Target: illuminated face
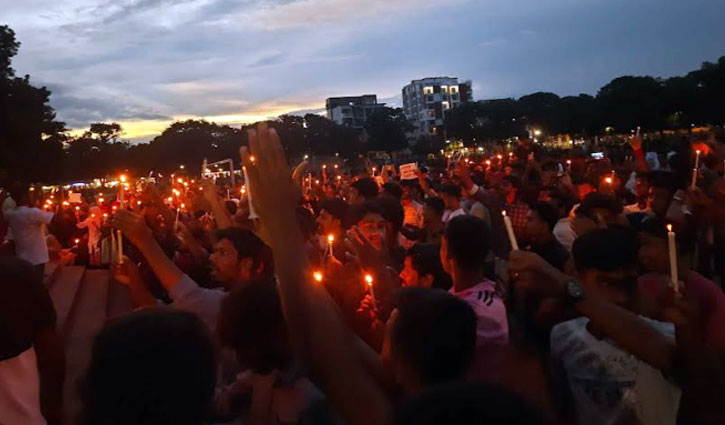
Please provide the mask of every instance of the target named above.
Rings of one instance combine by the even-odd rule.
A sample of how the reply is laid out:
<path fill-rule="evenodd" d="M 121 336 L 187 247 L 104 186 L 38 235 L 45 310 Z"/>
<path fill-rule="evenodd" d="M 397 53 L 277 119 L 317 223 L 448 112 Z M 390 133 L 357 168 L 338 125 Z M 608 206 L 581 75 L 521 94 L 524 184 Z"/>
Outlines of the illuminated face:
<path fill-rule="evenodd" d="M 382 249 L 387 236 L 387 222 L 379 213 L 367 213 L 357 225 L 362 233 L 370 242 L 374 246 L 378 249 Z"/>
<path fill-rule="evenodd" d="M 338 229 L 340 221 L 330 214 L 330 213 L 323 209 L 320 213 L 316 220 L 318 227 L 318 233 L 324 235 L 331 234 L 335 234 Z"/>
<path fill-rule="evenodd" d="M 404 261 L 404 267 L 399 276 L 403 282 L 403 286 L 409 286 L 413 287 L 420 286 L 419 281 L 419 274 L 417 270 L 413 266 L 412 258 L 409 256 L 407 256 Z"/>
<path fill-rule="evenodd" d="M 212 265 L 212 277 L 217 281 L 221 283 L 227 288 L 229 288 L 239 281 L 247 280 L 251 277 L 249 267 L 244 267 L 245 263 L 250 266 L 251 264 L 251 259 L 246 259 L 240 260 L 238 257 L 238 252 L 232 243 L 227 239 L 222 239 L 214 244 L 214 251 L 209 258 Z"/>

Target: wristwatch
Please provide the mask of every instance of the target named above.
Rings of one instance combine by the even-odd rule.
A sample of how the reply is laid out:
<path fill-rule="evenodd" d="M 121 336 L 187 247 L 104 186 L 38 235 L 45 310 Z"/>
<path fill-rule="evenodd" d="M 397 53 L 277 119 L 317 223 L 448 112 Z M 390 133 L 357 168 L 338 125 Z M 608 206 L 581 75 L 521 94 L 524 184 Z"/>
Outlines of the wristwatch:
<path fill-rule="evenodd" d="M 583 300 L 585 296 L 585 292 L 580 282 L 574 279 L 570 279 L 572 280 L 567 280 L 564 284 L 565 295 L 567 300 L 572 304 L 576 304 L 578 302 Z"/>

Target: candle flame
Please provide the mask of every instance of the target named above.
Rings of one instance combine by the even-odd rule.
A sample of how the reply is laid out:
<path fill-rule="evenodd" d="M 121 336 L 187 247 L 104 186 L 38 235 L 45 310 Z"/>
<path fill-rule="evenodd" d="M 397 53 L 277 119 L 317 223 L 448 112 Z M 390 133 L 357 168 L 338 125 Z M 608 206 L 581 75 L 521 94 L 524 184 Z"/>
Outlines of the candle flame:
<path fill-rule="evenodd" d="M 612 184 L 612 178 L 610 177 L 606 177 L 605 180 L 606 183 L 608 184 Z"/>
<path fill-rule="evenodd" d="M 75 239 L 75 244 L 78 244 L 80 241 L 80 239 Z"/>
<path fill-rule="evenodd" d="M 365 281 L 367 282 L 368 286 L 372 286 L 373 282 L 373 278 L 370 274 L 366 274 L 364 277 Z"/>
<path fill-rule="evenodd" d="M 314 277 L 315 281 L 320 282 L 323 280 L 323 275 L 321 272 L 317 271 L 316 270 L 313 274 L 313 279 Z"/>
<path fill-rule="evenodd" d="M 328 242 L 330 243 L 334 242 L 334 238 L 335 239 L 333 234 L 329 234 L 327 237 Z"/>
<path fill-rule="evenodd" d="M 99 197 L 98 201 L 100 202 L 98 203 L 102 203 L 104 202 L 104 198 L 103 197 Z"/>
<path fill-rule="evenodd" d="M 666 225 L 668 232 L 672 232 L 672 224 L 668 224 Z"/>
<path fill-rule="evenodd" d="M 502 210 L 502 216 L 506 217 L 505 216 L 507 215 L 505 210 Z"/>
<path fill-rule="evenodd" d="M 126 182 L 127 178 L 126 176 L 122 174 L 120 177 L 120 181 L 124 183 Z"/>
<path fill-rule="evenodd" d="M 177 181 L 177 182 L 181 184 L 182 182 L 183 184 L 183 180 L 182 178 L 178 178 Z"/>
<path fill-rule="evenodd" d="M 168 202 L 173 202 L 173 197 L 170 197 L 168 198 L 167 199 Z"/>

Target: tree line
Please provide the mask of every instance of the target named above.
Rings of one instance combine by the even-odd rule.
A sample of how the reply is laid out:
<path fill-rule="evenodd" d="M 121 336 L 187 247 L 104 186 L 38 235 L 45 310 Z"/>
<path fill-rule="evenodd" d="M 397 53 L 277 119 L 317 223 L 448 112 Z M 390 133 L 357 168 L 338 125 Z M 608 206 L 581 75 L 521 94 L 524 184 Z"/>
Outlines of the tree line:
<path fill-rule="evenodd" d="M 716 63 L 704 63 L 701 68 L 684 76 L 664 80 L 652 77 L 620 77 L 607 84 L 595 96 L 585 95 L 560 97 L 552 93 L 536 93 L 519 98 L 468 102 L 448 112 L 445 122 L 445 131 L 433 137 L 408 140 L 413 126 L 401 109 L 382 108 L 369 118 L 364 129 L 359 130 L 339 125 L 314 113 L 303 116 L 284 115 L 272 121 L 283 139 L 289 157 L 294 158 L 309 153 L 352 158 L 366 151 L 393 151 L 409 147 L 417 154 L 436 152 L 442 147 L 444 137 L 458 139 L 468 143 L 489 142 L 525 133 L 533 127 L 549 135 L 564 133 L 583 136 L 602 134 L 608 128 L 623 132 L 638 125 L 648 130 L 688 127 L 692 124 L 723 124 L 725 117 L 725 56 Z M 212 161 L 236 157 L 238 147 L 246 142 L 246 129 L 254 124 L 238 128 L 200 120 L 176 121 L 148 143 L 133 144 L 122 139 L 123 129 L 118 123 L 94 123 L 81 135 L 71 136 L 65 124 L 59 121 L 49 101 L 50 91 L 30 85 L 28 74 L 22 77 L 16 75 L 11 63 L 20 46 L 11 28 L 0 25 L 0 184 L 13 179 L 46 182 L 55 182 L 87 179 L 109 175 L 128 169 L 131 173 L 146 174 L 151 171 L 167 172 L 183 164 L 191 171 L 198 171 L 202 157 Z"/>

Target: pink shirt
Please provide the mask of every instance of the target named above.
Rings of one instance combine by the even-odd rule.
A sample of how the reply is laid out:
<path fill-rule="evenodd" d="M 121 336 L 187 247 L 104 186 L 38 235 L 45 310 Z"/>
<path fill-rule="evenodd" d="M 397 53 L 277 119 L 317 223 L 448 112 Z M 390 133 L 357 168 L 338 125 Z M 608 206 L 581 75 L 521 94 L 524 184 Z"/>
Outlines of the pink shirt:
<path fill-rule="evenodd" d="M 495 283 L 489 280 L 485 280 L 477 285 L 459 292 L 455 292 L 455 286 L 449 290 L 449 293 L 467 302 L 473 309 L 477 317 L 477 346 L 493 344 L 500 345 L 505 345 L 508 341 L 508 326 L 505 306 L 500 297 L 496 294 L 495 287 Z"/>

